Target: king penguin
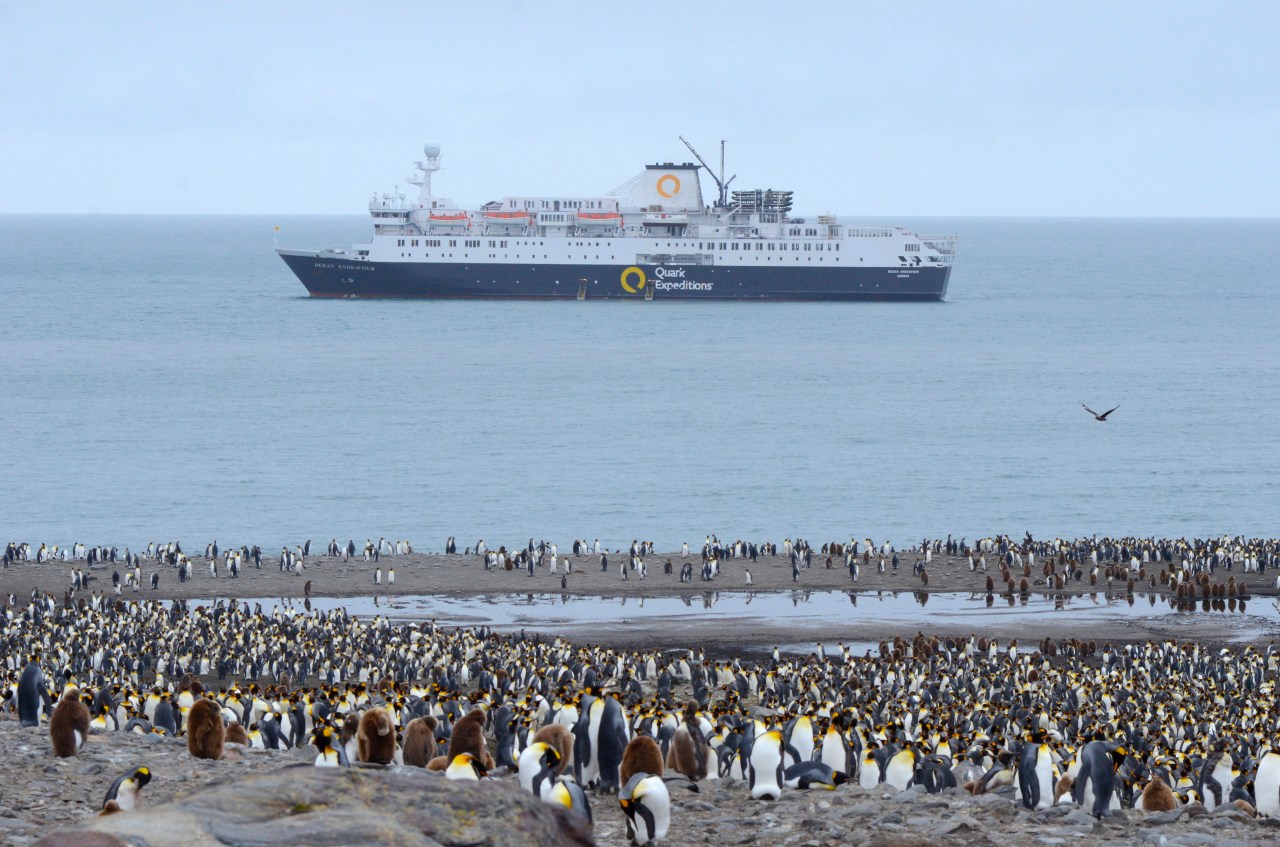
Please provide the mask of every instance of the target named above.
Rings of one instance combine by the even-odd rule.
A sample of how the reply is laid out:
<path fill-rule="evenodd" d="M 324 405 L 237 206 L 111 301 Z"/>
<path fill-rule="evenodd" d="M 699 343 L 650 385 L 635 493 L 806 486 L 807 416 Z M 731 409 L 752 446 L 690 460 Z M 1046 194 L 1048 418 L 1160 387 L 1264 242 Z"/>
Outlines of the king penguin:
<path fill-rule="evenodd" d="M 39 726 L 42 706 L 48 705 L 51 699 L 45 683 L 45 678 L 36 656 L 32 655 L 20 676 L 17 688 L 17 704 L 20 723 L 23 727 Z"/>
<path fill-rule="evenodd" d="M 1111 807 L 1116 794 L 1115 772 L 1125 757 L 1127 750 L 1118 742 L 1097 740 L 1086 743 L 1079 753 L 1080 769 L 1071 794 L 1076 804 L 1097 818 L 1101 818 Z"/>
<path fill-rule="evenodd" d="M 1029 810 L 1043 810 L 1053 805 L 1055 782 L 1052 751 L 1047 743 L 1048 735 L 1044 730 L 1036 730 L 1032 737 L 1022 748 L 1017 774 L 1022 804 Z"/>
<path fill-rule="evenodd" d="M 1260 816 L 1272 818 L 1280 818 L 1280 739 L 1273 742 L 1258 762 L 1254 783 L 1255 808 Z"/>
<path fill-rule="evenodd" d="M 749 760 L 748 781 L 753 799 L 769 799 L 776 800 L 780 798 L 783 780 L 782 733 L 774 730 L 757 737 L 752 745 Z"/>
<path fill-rule="evenodd" d="M 151 781 L 151 771 L 146 767 L 139 767 L 117 778 L 107 790 L 102 806 L 102 814 L 108 814 L 114 812 L 124 812 L 136 810 L 140 805 L 140 789 Z"/>
<path fill-rule="evenodd" d="M 661 777 L 640 772 L 633 775 L 619 793 L 619 801 L 626 818 L 628 836 L 634 845 L 647 845 L 654 844 L 666 837 L 670 823 L 670 795 Z M 780 744 L 780 734 L 773 732 Z"/>

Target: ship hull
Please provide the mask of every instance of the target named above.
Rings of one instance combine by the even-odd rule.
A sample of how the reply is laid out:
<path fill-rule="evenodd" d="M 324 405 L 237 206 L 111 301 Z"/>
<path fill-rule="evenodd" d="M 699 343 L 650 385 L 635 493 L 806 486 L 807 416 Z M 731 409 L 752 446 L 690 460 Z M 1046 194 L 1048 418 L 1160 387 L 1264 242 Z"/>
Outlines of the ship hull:
<path fill-rule="evenodd" d="M 349 256 L 308 251 L 278 250 L 279 254 L 314 298 L 449 299 L 532 299 L 750 301 L 940 301 L 945 297 L 951 266 L 831 268 L 691 265 L 681 266 L 598 264 L 583 265 L 416 262 L 383 262 L 353 259 Z"/>

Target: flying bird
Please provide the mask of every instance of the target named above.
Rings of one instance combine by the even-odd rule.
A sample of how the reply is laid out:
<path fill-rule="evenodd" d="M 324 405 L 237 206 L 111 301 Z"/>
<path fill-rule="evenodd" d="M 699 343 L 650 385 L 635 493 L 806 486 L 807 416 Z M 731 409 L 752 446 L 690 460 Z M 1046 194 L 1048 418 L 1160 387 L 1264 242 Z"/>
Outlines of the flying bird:
<path fill-rule="evenodd" d="M 1117 406 L 1105 412 L 1100 414 L 1082 403 L 1082 407 L 1091 414 L 1092 414 L 1097 421 L 1106 421 L 1109 415 L 1120 407 Z"/>

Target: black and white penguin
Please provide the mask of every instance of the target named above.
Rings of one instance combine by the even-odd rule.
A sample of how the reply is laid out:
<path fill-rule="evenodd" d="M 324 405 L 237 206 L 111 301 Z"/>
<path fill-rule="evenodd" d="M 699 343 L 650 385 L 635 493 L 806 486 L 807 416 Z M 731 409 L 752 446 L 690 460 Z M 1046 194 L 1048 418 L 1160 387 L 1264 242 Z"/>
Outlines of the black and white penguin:
<path fill-rule="evenodd" d="M 20 676 L 17 688 L 17 705 L 20 725 L 24 727 L 39 726 L 42 708 L 50 704 L 51 698 L 46 686 L 44 674 L 35 655 L 32 655 Z"/>
<path fill-rule="evenodd" d="M 776 800 L 780 798 L 783 784 L 783 757 L 781 732 L 774 730 L 758 736 L 753 742 L 749 756 L 748 781 L 753 799 L 769 799 Z"/>
<path fill-rule="evenodd" d="M 445 777 L 451 780 L 477 781 L 486 776 L 487 772 L 480 761 L 470 753 L 461 753 L 454 758 L 445 770 Z"/>
<path fill-rule="evenodd" d="M 1256 800 L 1255 807 L 1260 816 L 1271 818 L 1280 818 L 1280 740 L 1272 743 L 1259 760 L 1254 778 L 1254 796 Z"/>
<path fill-rule="evenodd" d="M 628 836 L 633 844 L 640 845 L 654 844 L 666 837 L 670 823 L 670 797 L 666 786 L 661 777 L 640 772 L 633 775 L 619 793 L 619 803 L 626 817 Z M 780 734 L 776 734 L 780 745 Z"/>
<path fill-rule="evenodd" d="M 801 761 L 790 766 L 784 772 L 784 783 L 788 788 L 805 789 L 814 788 L 832 790 L 838 785 L 847 781 L 847 777 L 843 772 L 833 769 L 828 765 L 820 761 Z"/>
<path fill-rule="evenodd" d="M 606 789 L 613 789 L 619 786 L 619 769 L 628 739 L 627 726 L 619 703 L 613 696 L 604 696 L 591 692 L 583 697 L 584 704 L 574 731 L 575 741 L 574 759 L 575 775 L 579 784 L 589 786 L 597 784 Z"/>
<path fill-rule="evenodd" d="M 104 798 L 102 806 L 102 813 L 135 811 L 140 805 L 140 790 L 151 781 L 152 776 L 150 770 L 146 767 L 139 767 L 117 778 L 108 789 Z M 114 804 L 114 808 L 108 809 L 110 804 Z"/>
<path fill-rule="evenodd" d="M 350 763 L 342 746 L 335 743 L 335 734 L 333 728 L 327 725 L 321 725 L 312 734 L 312 742 L 318 752 L 314 763 L 316 767 L 348 767 Z"/>
<path fill-rule="evenodd" d="M 561 756 L 558 750 L 545 742 L 533 742 L 520 753 L 517 765 L 518 777 L 521 788 L 541 799 L 545 799 L 544 792 L 549 792 L 556 779 L 555 771 L 561 760 Z"/>
<path fill-rule="evenodd" d="M 1095 817 L 1100 818 L 1111 809 L 1113 800 L 1117 795 L 1115 773 L 1126 756 L 1126 750 L 1120 742 L 1098 740 L 1089 742 L 1082 747 L 1079 753 L 1080 768 L 1072 792 L 1072 797 L 1076 804 Z"/>
<path fill-rule="evenodd" d="M 573 814 L 585 819 L 588 825 L 593 824 L 593 816 L 589 800 L 584 790 L 574 781 L 570 778 L 557 778 L 547 794 L 541 798 L 546 803 L 563 807 Z"/>
<path fill-rule="evenodd" d="M 1048 733 L 1038 729 L 1023 747 L 1020 758 L 1017 775 L 1022 803 L 1025 808 L 1032 810 L 1043 810 L 1053 805 L 1055 783 L 1053 758 L 1051 749 L 1047 743 Z"/>

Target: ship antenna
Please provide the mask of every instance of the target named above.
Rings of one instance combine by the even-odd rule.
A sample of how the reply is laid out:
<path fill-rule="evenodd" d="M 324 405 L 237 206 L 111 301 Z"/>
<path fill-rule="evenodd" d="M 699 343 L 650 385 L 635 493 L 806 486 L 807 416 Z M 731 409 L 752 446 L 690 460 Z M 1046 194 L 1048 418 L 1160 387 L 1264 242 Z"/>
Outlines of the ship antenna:
<path fill-rule="evenodd" d="M 736 174 L 727 181 L 724 178 L 724 149 L 725 141 L 721 139 L 721 167 L 719 176 L 709 167 L 697 151 L 683 136 L 679 136 L 680 139 L 698 160 L 702 167 L 706 169 L 718 186 L 719 192 L 719 201 L 717 205 L 722 208 L 727 206 L 728 192 L 728 185 L 736 178 Z"/>

